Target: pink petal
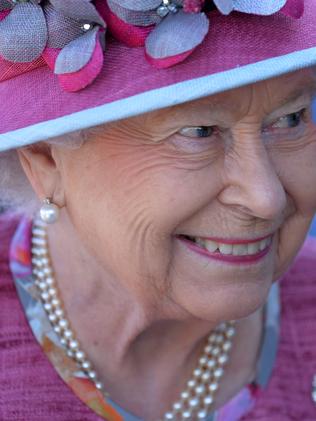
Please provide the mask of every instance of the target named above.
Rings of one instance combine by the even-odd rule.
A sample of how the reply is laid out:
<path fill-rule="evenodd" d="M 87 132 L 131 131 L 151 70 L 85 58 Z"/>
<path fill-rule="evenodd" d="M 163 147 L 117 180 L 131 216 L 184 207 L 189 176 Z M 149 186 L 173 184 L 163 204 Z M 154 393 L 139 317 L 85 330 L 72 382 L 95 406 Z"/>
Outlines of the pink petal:
<path fill-rule="evenodd" d="M 0 13 L 0 20 L 1 22 L 4 18 L 5 20 L 6 15 L 7 17 L 8 15 L 11 11 L 12 10 L 6 10 L 1 12 Z"/>
<path fill-rule="evenodd" d="M 281 10 L 282 13 L 286 15 L 297 19 L 302 17 L 302 16 L 304 12 L 304 0 L 288 0 L 284 7 Z"/>
<path fill-rule="evenodd" d="M 120 19 L 110 10 L 105 1 L 97 1 L 96 4 L 97 9 L 106 22 L 108 30 L 114 38 L 130 47 L 139 47 L 144 46 L 147 37 L 154 27 L 154 26 L 143 27 L 135 26 L 129 24 Z"/>
<path fill-rule="evenodd" d="M 150 56 L 145 52 L 145 56 L 149 63 L 154 67 L 159 68 L 157 69 L 167 68 L 179 63 L 185 60 L 195 49 L 195 48 L 191 50 L 177 55 L 165 58 L 160 59 L 156 59 Z"/>
<path fill-rule="evenodd" d="M 92 83 L 101 71 L 103 66 L 104 60 L 104 53 L 102 49 L 100 42 L 98 38 L 94 52 L 90 61 L 84 68 L 77 72 L 60 75 L 58 75 L 59 82 L 64 90 L 68 92 L 75 92 L 79 91 L 83 89 Z M 61 51 L 58 49 L 46 48 L 44 51 L 43 56 L 45 60 L 51 69 L 54 70 L 57 57 Z"/>

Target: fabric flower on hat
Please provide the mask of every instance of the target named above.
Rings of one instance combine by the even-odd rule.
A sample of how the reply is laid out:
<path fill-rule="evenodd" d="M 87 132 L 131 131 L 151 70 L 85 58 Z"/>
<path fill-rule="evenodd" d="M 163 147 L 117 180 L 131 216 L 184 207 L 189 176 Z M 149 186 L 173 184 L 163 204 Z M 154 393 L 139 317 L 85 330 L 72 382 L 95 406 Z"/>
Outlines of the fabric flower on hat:
<path fill-rule="evenodd" d="M 304 0 L 258 0 L 213 0 L 219 11 L 223 14 L 227 15 L 233 11 L 236 11 L 244 13 L 260 15 L 271 15 L 279 11 L 281 11 L 286 14 L 293 17 L 298 18 L 302 16 L 304 9 Z"/>
<path fill-rule="evenodd" d="M 168 67 L 180 62 L 190 55 L 195 48 L 202 43 L 209 29 L 209 19 L 202 10 L 204 0 L 108 0 L 97 6 L 100 11 L 105 17 L 109 29 L 113 36 L 122 42 L 132 47 L 139 46 L 145 46 L 146 57 L 155 67 L 162 68 Z"/>
<path fill-rule="evenodd" d="M 103 51 L 105 44 L 105 34 L 106 24 L 90 0 L 0 0 L 0 54 L 2 58 L 10 62 L 19 63 L 31 63 L 42 57 L 58 76 L 62 87 L 68 91 L 77 91 L 87 86 L 95 79 L 102 69 L 104 56 Z"/>
<path fill-rule="evenodd" d="M 48 35 L 44 12 L 40 5 L 41 0 L 20 1 L 16 0 L 0 0 L 0 19 L 2 19 L 0 23 L 0 55 L 6 60 L 13 62 L 25 63 L 35 61 L 42 53 L 46 45 Z"/>
<path fill-rule="evenodd" d="M 202 43 L 210 28 L 210 21 L 204 10 L 211 10 L 216 9 L 221 13 L 226 15 L 234 11 L 250 14 L 263 15 L 271 15 L 279 11 L 296 18 L 302 15 L 304 8 L 304 0 L 183 0 L 109 0 L 97 3 L 97 7 L 104 16 L 107 22 L 109 30 L 115 38 L 131 47 L 145 46 L 145 55 L 150 63 L 159 68 L 166 68 L 183 61 Z"/>
<path fill-rule="evenodd" d="M 88 85 L 97 77 L 101 70 L 104 62 L 105 36 L 106 24 L 90 0 L 51 0 L 44 7 L 48 31 L 48 38 L 47 47 L 43 53 L 43 57 L 58 76 L 61 84 L 66 91 L 77 91 L 82 89 Z"/>

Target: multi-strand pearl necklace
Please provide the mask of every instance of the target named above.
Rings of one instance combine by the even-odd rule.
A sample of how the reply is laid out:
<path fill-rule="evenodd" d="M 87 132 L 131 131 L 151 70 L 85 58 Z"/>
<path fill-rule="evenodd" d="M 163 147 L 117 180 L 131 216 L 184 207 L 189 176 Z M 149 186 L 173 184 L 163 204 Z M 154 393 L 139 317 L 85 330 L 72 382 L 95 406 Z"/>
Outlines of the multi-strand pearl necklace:
<path fill-rule="evenodd" d="M 218 389 L 220 380 L 224 372 L 224 367 L 227 362 L 232 345 L 232 339 L 235 333 L 234 322 L 226 322 L 217 327 L 207 338 L 207 342 L 199 359 L 197 367 L 193 371 L 192 376 L 187 383 L 186 387 L 179 396 L 179 400 L 174 403 L 169 411 L 163 415 L 162 420 L 205 420 L 214 402 L 214 397 Z M 82 348 L 66 316 L 60 299 L 51 264 L 47 239 L 46 224 L 37 218 L 33 223 L 32 236 L 32 253 L 33 273 L 43 306 L 54 331 L 58 336 L 68 356 L 75 360 L 78 366 L 95 385 L 106 399 L 110 395 L 104 391 L 104 387 L 91 363 Z"/>

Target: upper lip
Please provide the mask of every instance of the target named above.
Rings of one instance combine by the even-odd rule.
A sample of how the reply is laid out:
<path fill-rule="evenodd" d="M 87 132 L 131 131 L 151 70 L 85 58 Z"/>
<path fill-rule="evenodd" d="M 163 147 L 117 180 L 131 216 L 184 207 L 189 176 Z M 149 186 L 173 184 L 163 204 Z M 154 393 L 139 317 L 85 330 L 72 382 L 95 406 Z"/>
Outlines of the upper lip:
<path fill-rule="evenodd" d="M 259 237 L 246 239 L 244 238 L 228 238 L 212 237 L 208 237 L 196 235 L 187 235 L 187 236 L 196 238 L 200 238 L 204 240 L 208 240 L 216 242 L 223 244 L 233 244 L 231 245 L 238 244 L 245 244 L 254 243 L 265 239 L 273 236 L 274 232 L 269 234 L 263 235 Z"/>

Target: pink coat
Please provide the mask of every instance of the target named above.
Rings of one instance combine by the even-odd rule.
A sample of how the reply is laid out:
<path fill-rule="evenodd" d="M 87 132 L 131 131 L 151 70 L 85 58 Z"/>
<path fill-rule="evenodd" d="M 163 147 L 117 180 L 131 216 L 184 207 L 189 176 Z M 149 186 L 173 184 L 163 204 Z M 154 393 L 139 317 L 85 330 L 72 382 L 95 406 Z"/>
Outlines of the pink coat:
<path fill-rule="evenodd" d="M 17 223 L 12 219 L 1 217 L 0 222 L 0 421 L 101 421 L 101 419 L 76 397 L 61 379 L 45 356 L 33 335 L 24 314 L 15 289 L 8 262 L 9 245 Z M 280 340 L 275 367 L 267 387 L 259 395 L 255 408 L 241 421 L 316 421 L 316 406 L 311 400 L 312 380 L 316 370 L 316 240 L 308 239 L 292 267 L 280 282 L 281 290 L 281 321 Z"/>

